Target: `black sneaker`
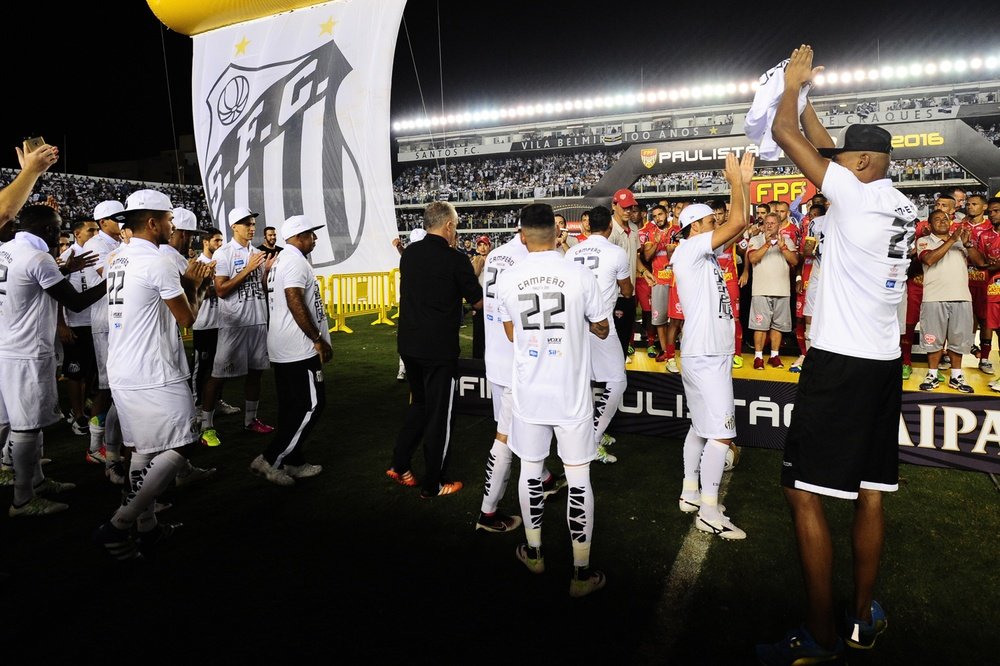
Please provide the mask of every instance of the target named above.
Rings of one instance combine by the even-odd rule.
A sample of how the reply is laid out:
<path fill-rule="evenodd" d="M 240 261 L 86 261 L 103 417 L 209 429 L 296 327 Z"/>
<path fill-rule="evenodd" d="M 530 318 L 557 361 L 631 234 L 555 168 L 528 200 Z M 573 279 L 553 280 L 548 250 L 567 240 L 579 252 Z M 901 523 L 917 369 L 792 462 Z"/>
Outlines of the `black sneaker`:
<path fill-rule="evenodd" d="M 160 544 L 171 537 L 184 524 L 179 522 L 177 523 L 159 522 L 153 530 L 146 532 L 138 532 L 136 539 L 136 544 L 140 552 L 147 553 L 154 547 Z"/>
<path fill-rule="evenodd" d="M 936 389 L 939 385 L 939 381 L 936 374 L 928 374 L 925 378 L 923 382 L 919 386 L 920 390 L 925 391 L 930 391 Z"/>
<path fill-rule="evenodd" d="M 477 531 L 482 530 L 495 533 L 510 532 L 518 528 L 522 523 L 522 519 L 517 516 L 509 516 L 499 511 L 496 511 L 491 514 L 480 513 L 475 528 Z"/>
<path fill-rule="evenodd" d="M 99 526 L 92 535 L 93 542 L 112 558 L 119 561 L 133 560 L 142 558 L 135 541 L 128 530 L 121 530 L 115 527 L 109 521 Z"/>
<path fill-rule="evenodd" d="M 948 384 L 950 388 L 957 390 L 963 393 L 974 393 L 974 389 L 966 383 L 964 375 L 960 375 L 951 377 Z"/>

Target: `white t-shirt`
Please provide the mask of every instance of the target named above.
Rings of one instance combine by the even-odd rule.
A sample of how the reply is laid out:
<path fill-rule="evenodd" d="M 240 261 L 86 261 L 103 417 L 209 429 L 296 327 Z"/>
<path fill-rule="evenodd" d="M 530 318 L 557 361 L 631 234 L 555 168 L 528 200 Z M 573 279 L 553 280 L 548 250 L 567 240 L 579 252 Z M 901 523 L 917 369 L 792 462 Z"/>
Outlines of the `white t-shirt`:
<path fill-rule="evenodd" d="M 203 299 L 200 304 L 196 320 L 192 326 L 192 330 L 210 330 L 218 328 L 218 299 L 214 285 L 214 278 L 209 278 L 210 282 L 208 286 Z M 196 259 L 201 263 L 210 263 L 214 259 L 201 254 Z"/>
<path fill-rule="evenodd" d="M 513 238 L 506 243 L 497 247 L 488 254 L 481 275 L 483 279 L 483 305 L 485 349 L 484 354 L 486 377 L 491 383 L 508 387 L 512 386 L 512 375 L 514 359 L 514 346 L 507 337 L 499 314 L 500 302 L 496 294 L 496 282 L 500 274 L 528 255 L 527 247 L 521 241 L 518 233 Z"/>
<path fill-rule="evenodd" d="M 729 292 L 718 259 L 721 250 L 712 250 L 712 232 L 705 232 L 681 241 L 672 256 L 671 263 L 674 273 L 675 286 L 684 316 L 683 356 L 705 356 L 732 355 L 735 345 L 735 325 Z"/>
<path fill-rule="evenodd" d="M 897 308 L 903 296 L 909 260 L 907 250 L 914 234 L 917 211 L 913 204 L 886 179 L 864 184 L 845 168 L 831 161 L 823 178 L 822 189 L 832 203 L 826 214 L 822 252 L 823 274 L 819 286 L 812 327 L 812 347 L 844 355 L 877 360 L 892 360 L 900 356 Z"/>
<path fill-rule="evenodd" d="M 4 244 L 0 250 L 0 357 L 18 359 L 41 359 L 55 356 L 57 301 L 44 292 L 64 279 L 53 257 L 41 248 L 45 244 L 39 237 L 27 232 L 18 232 L 13 241 Z"/>
<path fill-rule="evenodd" d="M 263 324 L 267 324 L 267 308 L 265 288 L 262 283 L 263 263 L 228 296 L 219 299 L 219 327 L 238 327 Z M 213 258 L 216 262 L 215 276 L 229 279 L 242 271 L 247 264 L 251 255 L 260 253 L 259 249 L 250 245 L 245 248 L 233 238 L 214 253 Z"/>
<path fill-rule="evenodd" d="M 610 319 L 613 313 L 615 304 L 620 292 L 618 280 L 631 277 L 629 262 L 624 250 L 600 234 L 594 234 L 566 251 L 565 257 L 582 265 L 593 273 L 597 280 L 605 307 L 605 315 Z"/>
<path fill-rule="evenodd" d="M 109 324 L 107 369 L 109 384 L 112 389 L 149 388 L 189 380 L 189 368 L 176 320 L 164 302 L 183 294 L 180 277 L 173 264 L 162 255 L 156 245 L 139 238 L 134 238 L 115 253 L 105 273 L 108 283 Z"/>
<path fill-rule="evenodd" d="M 93 305 L 77 313 L 67 308 L 63 308 L 63 319 L 66 325 L 72 327 L 91 327 L 91 312 Z M 75 290 L 82 293 L 95 284 L 87 279 L 87 269 L 70 273 L 65 277 Z M 75 241 L 71 246 L 60 255 L 60 261 L 65 262 L 71 255 L 80 255 L 86 250 Z"/>
<path fill-rule="evenodd" d="M 268 356 L 271 362 L 286 363 L 304 360 L 317 355 L 313 342 L 305 334 L 296 322 L 289 309 L 285 293 L 286 288 L 304 288 L 304 302 L 323 339 L 330 343 L 329 327 L 319 288 L 312 266 L 299 249 L 289 244 L 277 257 L 268 275 L 268 287 L 270 314 L 270 322 L 267 335 Z"/>
<path fill-rule="evenodd" d="M 109 255 L 122 244 L 103 231 L 99 232 L 85 243 L 83 247 L 84 251 L 93 252 L 98 258 L 98 262 L 84 270 L 88 285 L 94 286 L 104 280 L 103 276 L 108 262 Z M 95 302 L 90 308 L 92 330 L 96 332 L 108 332 L 108 313 L 107 300 L 103 298 Z"/>
<path fill-rule="evenodd" d="M 593 394 L 590 387 L 591 356 L 589 323 L 605 319 L 605 305 L 596 281 L 591 272 L 576 262 L 566 261 L 558 250 L 533 252 L 499 275 L 495 291 L 501 303 L 499 313 L 502 321 L 512 321 L 514 328 L 514 363 L 512 389 L 514 416 L 527 424 L 573 424 L 593 417 Z"/>
<path fill-rule="evenodd" d="M 186 272 L 188 260 L 179 252 L 175 248 L 168 244 L 164 244 L 159 246 L 160 253 L 178 268 L 179 273 L 182 275 Z"/>
<path fill-rule="evenodd" d="M 960 241 L 952 244 L 943 257 L 932 265 L 922 264 L 923 272 L 923 302 L 968 301 L 972 300 L 968 279 L 968 251 Z M 948 242 L 932 233 L 922 237 L 916 241 L 916 250 L 918 258 L 926 252 L 933 251 Z"/>

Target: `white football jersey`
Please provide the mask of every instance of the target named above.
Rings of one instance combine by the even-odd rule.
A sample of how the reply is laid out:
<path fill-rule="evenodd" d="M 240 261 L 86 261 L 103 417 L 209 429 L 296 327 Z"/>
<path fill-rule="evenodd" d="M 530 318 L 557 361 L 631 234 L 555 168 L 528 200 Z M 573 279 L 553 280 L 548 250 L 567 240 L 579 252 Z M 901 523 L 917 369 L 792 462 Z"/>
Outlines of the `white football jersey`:
<path fill-rule="evenodd" d="M 178 270 L 181 275 L 183 275 L 187 269 L 187 264 L 188 260 L 179 252 L 173 247 L 168 244 L 159 245 L 159 252 L 172 263 Z"/>
<path fill-rule="evenodd" d="M 162 255 L 156 245 L 140 238 L 134 238 L 115 253 L 106 271 L 109 320 L 107 371 L 111 389 L 150 388 L 188 380 L 190 373 L 177 322 L 164 301 L 183 295 L 180 276 L 174 265 Z"/>
<path fill-rule="evenodd" d="M 592 272 L 598 283 L 605 306 L 605 313 L 610 320 L 619 292 L 618 280 L 631 277 L 629 261 L 625 251 L 602 235 L 594 234 L 571 248 L 565 254 L 566 259 L 579 263 Z"/>
<path fill-rule="evenodd" d="M 500 274 L 528 255 L 528 250 L 520 239 L 520 234 L 515 234 L 513 238 L 506 243 L 497 247 L 488 254 L 483 269 L 483 305 L 485 349 L 484 354 L 486 377 L 490 382 L 506 387 L 511 387 L 514 356 L 513 345 L 507 337 L 499 314 L 500 302 L 496 294 L 496 283 Z"/>
<path fill-rule="evenodd" d="M 108 262 L 109 255 L 122 244 L 101 230 L 96 235 L 87 241 L 83 247 L 84 251 L 93 252 L 98 258 L 98 262 L 92 266 L 84 269 L 85 276 L 89 285 L 93 286 L 104 280 L 103 276 Z M 102 332 L 107 332 L 108 328 L 107 300 L 102 298 L 95 302 L 90 308 L 91 316 L 91 326 L 93 331 Z"/>
<path fill-rule="evenodd" d="M 19 359 L 40 359 L 54 356 L 57 318 L 57 301 L 46 294 L 45 290 L 55 285 L 64 279 L 53 257 L 47 252 L 40 249 L 45 244 L 39 237 L 27 232 L 18 232 L 14 240 L 0 246 L 0 357 Z"/>
<path fill-rule="evenodd" d="M 267 307 L 265 289 L 262 283 L 263 263 L 233 291 L 227 297 L 219 299 L 219 327 L 237 327 L 262 324 L 267 324 Z M 250 244 L 246 249 L 233 238 L 214 253 L 213 258 L 216 262 L 215 275 L 228 279 L 241 272 L 248 263 L 251 254 L 257 254 L 261 251 Z"/>
<path fill-rule="evenodd" d="M 314 323 L 326 341 L 330 343 L 329 326 L 319 287 L 312 266 L 299 249 L 289 244 L 277 257 L 268 275 L 268 300 L 270 312 L 270 322 L 267 334 L 268 358 L 275 363 L 288 363 L 307 359 L 317 355 L 314 344 L 297 324 L 288 306 L 284 289 L 297 287 L 304 289 L 304 302 Z"/>
<path fill-rule="evenodd" d="M 589 322 L 602 321 L 606 317 L 605 304 L 593 274 L 577 262 L 565 260 L 560 251 L 533 252 L 498 276 L 496 294 L 501 303 L 499 313 L 502 321 L 512 321 L 514 329 L 514 367 L 512 389 L 514 416 L 528 424 L 572 424 L 593 417 L 593 394 L 591 390 L 591 355 Z"/>
<path fill-rule="evenodd" d="M 219 328 L 218 302 L 219 300 L 216 294 L 213 278 L 208 278 L 210 282 L 206 290 L 203 300 L 201 301 L 196 319 L 192 327 L 193 330 L 210 330 Z M 214 259 L 200 253 L 196 259 L 201 263 L 210 263 Z"/>
<path fill-rule="evenodd" d="M 93 305 L 78 313 L 63 307 L 63 318 L 66 325 L 72 327 L 91 327 L 91 312 Z M 86 291 L 88 287 L 92 286 L 97 283 L 87 280 L 87 270 L 82 270 L 69 273 L 66 278 L 76 291 L 81 292 Z M 65 262 L 71 254 L 80 255 L 86 250 L 75 242 L 60 255 L 60 261 Z"/>
<path fill-rule="evenodd" d="M 732 355 L 735 344 L 735 324 L 730 296 L 718 258 L 720 251 L 712 248 L 712 232 L 703 232 L 680 242 L 671 258 L 675 281 L 674 286 L 684 314 L 684 333 L 683 356 L 703 356 Z"/>
<path fill-rule="evenodd" d="M 831 161 L 828 167 L 821 187 L 832 203 L 825 217 L 822 254 L 823 275 L 819 285 L 812 327 L 812 346 L 839 354 L 877 360 L 892 360 L 900 356 L 897 308 L 903 297 L 909 262 L 907 251 L 914 235 L 917 212 L 913 204 L 886 179 L 864 184 L 847 169 Z"/>

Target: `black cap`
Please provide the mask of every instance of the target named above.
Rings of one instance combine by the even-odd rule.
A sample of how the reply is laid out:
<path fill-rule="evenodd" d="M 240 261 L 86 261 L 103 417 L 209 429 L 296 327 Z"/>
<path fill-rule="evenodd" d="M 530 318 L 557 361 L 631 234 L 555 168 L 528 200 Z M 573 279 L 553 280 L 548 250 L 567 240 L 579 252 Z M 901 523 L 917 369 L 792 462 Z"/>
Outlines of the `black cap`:
<path fill-rule="evenodd" d="M 873 152 L 889 154 L 891 150 L 892 135 L 886 130 L 876 125 L 860 124 L 849 125 L 843 136 L 843 146 L 838 148 L 821 148 L 817 150 L 823 157 L 829 157 L 844 152 Z"/>

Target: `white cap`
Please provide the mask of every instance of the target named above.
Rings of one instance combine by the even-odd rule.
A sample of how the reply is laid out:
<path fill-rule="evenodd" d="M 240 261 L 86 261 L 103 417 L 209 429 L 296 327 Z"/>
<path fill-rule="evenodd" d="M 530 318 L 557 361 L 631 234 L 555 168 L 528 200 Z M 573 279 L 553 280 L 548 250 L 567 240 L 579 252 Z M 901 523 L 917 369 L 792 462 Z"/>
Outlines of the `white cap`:
<path fill-rule="evenodd" d="M 245 207 L 238 207 L 229 212 L 228 217 L 228 222 L 230 226 L 237 224 L 249 217 L 256 218 L 258 214 Z"/>
<path fill-rule="evenodd" d="M 191 211 L 182 207 L 178 207 L 173 209 L 174 216 L 173 223 L 175 229 L 185 231 L 197 231 L 198 227 L 196 215 Z"/>
<path fill-rule="evenodd" d="M 418 227 L 410 231 L 409 240 L 411 243 L 419 241 L 426 237 L 427 233 L 423 228 Z"/>
<path fill-rule="evenodd" d="M 322 228 L 324 225 L 311 222 L 305 215 L 298 215 L 287 218 L 281 226 L 282 237 L 286 240 L 302 233 Z"/>
<path fill-rule="evenodd" d="M 125 212 L 138 210 L 153 211 L 173 211 L 173 207 L 168 196 L 161 192 L 149 189 L 143 189 L 135 192 L 128 196 L 125 203 L 124 212 L 119 213 L 112 216 L 115 219 L 120 221 L 125 218 Z"/>
<path fill-rule="evenodd" d="M 116 200 L 106 200 L 108 201 L 103 201 L 96 206 L 93 213 L 95 221 L 111 218 L 124 211 L 124 205 L 120 202 Z"/>
<path fill-rule="evenodd" d="M 685 207 L 680 214 L 679 221 L 682 229 L 686 228 L 695 221 L 700 220 L 710 215 L 714 215 L 714 210 L 706 204 L 696 203 Z"/>

